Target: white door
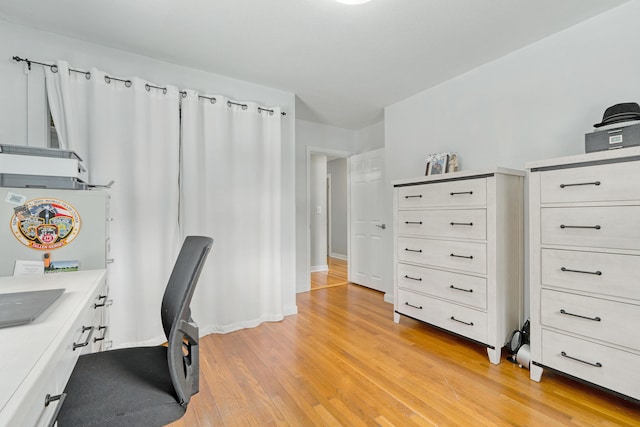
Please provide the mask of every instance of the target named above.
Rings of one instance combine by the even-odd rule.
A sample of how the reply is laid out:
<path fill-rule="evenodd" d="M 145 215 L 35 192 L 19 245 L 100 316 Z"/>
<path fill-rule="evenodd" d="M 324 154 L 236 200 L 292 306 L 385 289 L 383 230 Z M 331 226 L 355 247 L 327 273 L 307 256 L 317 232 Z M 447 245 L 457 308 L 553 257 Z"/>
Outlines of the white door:
<path fill-rule="evenodd" d="M 384 257 L 386 244 L 390 241 L 387 236 L 391 231 L 383 221 L 384 159 L 384 149 L 381 149 L 349 157 L 350 218 L 350 246 L 348 267 L 349 275 L 349 281 L 381 291 L 387 291 L 385 281 L 389 279 L 384 273 L 387 263 Z"/>

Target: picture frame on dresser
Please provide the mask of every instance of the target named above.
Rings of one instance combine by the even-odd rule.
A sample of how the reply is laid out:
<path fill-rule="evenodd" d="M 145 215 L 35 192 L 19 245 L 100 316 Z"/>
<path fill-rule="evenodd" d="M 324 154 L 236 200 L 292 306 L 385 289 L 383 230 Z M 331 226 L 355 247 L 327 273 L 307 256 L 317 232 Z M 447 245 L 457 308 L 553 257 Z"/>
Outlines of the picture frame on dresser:
<path fill-rule="evenodd" d="M 443 174 L 448 172 L 449 156 L 449 152 L 442 152 L 444 153 L 432 154 L 427 157 L 425 175 L 436 175 Z"/>

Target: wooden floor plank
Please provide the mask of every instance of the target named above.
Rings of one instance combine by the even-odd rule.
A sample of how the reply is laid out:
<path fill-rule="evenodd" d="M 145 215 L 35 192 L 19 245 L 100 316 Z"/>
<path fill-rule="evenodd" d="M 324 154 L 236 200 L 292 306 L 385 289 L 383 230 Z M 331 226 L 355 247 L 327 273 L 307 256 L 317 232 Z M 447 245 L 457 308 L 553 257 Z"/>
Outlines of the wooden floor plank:
<path fill-rule="evenodd" d="M 484 347 L 411 319 L 403 318 L 399 324 L 393 323 L 393 306 L 384 302 L 381 293 L 356 285 L 348 284 L 315 290 L 297 295 L 298 314 L 286 317 L 282 322 L 266 323 L 255 328 L 201 338 L 201 392 L 193 398 L 185 416 L 173 427 L 280 425 L 303 426 L 354 425 L 409 426 L 472 426 L 481 425 L 504 426 L 640 426 L 640 405 L 633 403 L 551 372 L 545 372 L 540 383 L 529 380 L 529 371 L 503 360 L 499 366 L 489 363 Z"/>

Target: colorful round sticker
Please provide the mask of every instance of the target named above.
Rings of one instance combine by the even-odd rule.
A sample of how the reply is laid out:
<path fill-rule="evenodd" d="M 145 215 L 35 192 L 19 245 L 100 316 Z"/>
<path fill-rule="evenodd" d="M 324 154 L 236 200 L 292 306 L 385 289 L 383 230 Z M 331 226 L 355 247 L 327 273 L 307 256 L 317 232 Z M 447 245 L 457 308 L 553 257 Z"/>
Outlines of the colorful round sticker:
<path fill-rule="evenodd" d="M 79 232 L 81 223 L 79 214 L 75 208 L 62 200 L 50 198 L 40 198 L 27 201 L 24 205 L 14 208 L 14 214 L 11 219 L 11 229 L 14 235 L 22 244 L 33 249 L 44 250 L 52 250 L 65 246 L 75 238 Z"/>

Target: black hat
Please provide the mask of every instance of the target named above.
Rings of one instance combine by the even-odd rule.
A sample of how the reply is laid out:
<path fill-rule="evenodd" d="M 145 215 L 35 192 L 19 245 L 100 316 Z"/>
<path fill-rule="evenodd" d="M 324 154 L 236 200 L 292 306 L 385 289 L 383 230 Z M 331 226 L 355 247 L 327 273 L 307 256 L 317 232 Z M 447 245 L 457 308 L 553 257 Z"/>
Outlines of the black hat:
<path fill-rule="evenodd" d="M 604 113 L 602 122 L 594 125 L 596 128 L 610 124 L 615 123 L 633 120 L 640 120 L 640 106 L 634 102 L 630 103 L 622 103 L 614 105 L 606 109 Z"/>

